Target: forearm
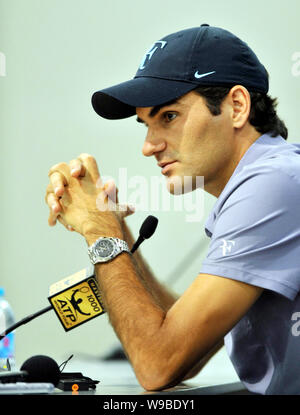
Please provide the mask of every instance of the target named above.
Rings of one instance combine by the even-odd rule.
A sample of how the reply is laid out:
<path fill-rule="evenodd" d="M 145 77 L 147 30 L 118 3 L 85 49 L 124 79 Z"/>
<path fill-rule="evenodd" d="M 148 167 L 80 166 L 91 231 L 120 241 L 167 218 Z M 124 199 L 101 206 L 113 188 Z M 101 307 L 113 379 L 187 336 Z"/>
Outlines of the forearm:
<path fill-rule="evenodd" d="M 132 257 L 134 263 L 137 269 L 139 275 L 145 287 L 153 297 L 158 305 L 166 312 L 174 303 L 178 297 L 157 280 L 154 275 L 150 267 L 143 257 L 140 251 L 136 250 Z M 131 249 L 135 241 L 133 237 L 132 233 L 124 219 L 122 223 L 122 229 L 124 234 L 124 238 L 128 244 Z"/>
<path fill-rule="evenodd" d="M 99 264 L 95 265 L 96 276 L 100 285 L 105 309 L 107 310 L 110 322 L 119 338 L 141 384 L 148 390 L 148 379 L 145 380 L 145 374 L 150 373 L 158 372 L 157 357 L 160 347 L 160 337 L 159 332 L 165 318 L 166 313 L 156 302 L 154 298 L 148 290 L 146 290 L 140 276 L 135 267 L 131 257 L 127 253 L 122 253 L 111 261 L 107 263 Z"/>
<path fill-rule="evenodd" d="M 196 362 L 202 360 L 214 345 L 211 336 L 203 334 L 211 329 L 204 313 L 197 314 L 193 313 L 194 307 L 197 307 L 198 297 L 191 297 L 189 290 L 192 294 L 195 287 L 192 287 L 166 311 L 158 304 L 154 296 L 145 288 L 143 280 L 134 262 L 131 254 L 122 253 L 111 261 L 95 265 L 95 273 L 101 290 L 103 302 L 111 323 L 124 348 L 126 354 L 133 367 L 140 384 L 146 389 L 155 390 L 173 386 L 182 380 L 192 369 Z M 95 242 L 98 236 L 94 234 L 91 238 L 86 238 L 88 246 Z M 124 234 L 116 230 L 115 236 L 124 240 Z M 197 348 L 191 346 L 191 342 L 196 335 Z M 199 329 L 202 325 L 203 336 L 199 336 Z M 181 314 L 178 310 L 182 308 L 187 310 Z M 193 333 L 194 327 L 198 328 L 198 332 Z M 190 321 L 188 315 L 193 315 Z M 200 284 L 197 280 L 194 285 Z"/>
<path fill-rule="evenodd" d="M 137 250 L 133 255 L 133 259 L 143 283 L 146 288 L 153 296 L 156 302 L 163 310 L 167 312 L 177 299 L 177 297 L 156 280 L 149 266 L 143 257 L 141 253 Z M 184 379 L 185 380 L 189 379 L 197 375 L 214 355 L 217 353 L 224 344 L 223 340 L 215 346 L 205 357 L 198 362 L 193 369 L 188 372 Z M 131 248 L 135 242 L 133 238 L 132 233 L 124 220 L 122 224 L 122 228 L 124 233 L 124 238 Z"/>

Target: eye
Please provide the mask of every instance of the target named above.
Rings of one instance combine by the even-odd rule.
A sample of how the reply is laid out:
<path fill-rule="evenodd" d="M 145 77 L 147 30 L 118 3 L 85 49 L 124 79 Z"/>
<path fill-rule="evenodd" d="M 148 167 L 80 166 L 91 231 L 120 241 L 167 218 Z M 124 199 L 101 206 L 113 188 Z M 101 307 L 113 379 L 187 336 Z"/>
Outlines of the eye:
<path fill-rule="evenodd" d="M 166 122 L 170 122 L 174 120 L 177 116 L 178 115 L 172 112 L 165 112 L 163 115 L 163 117 Z"/>

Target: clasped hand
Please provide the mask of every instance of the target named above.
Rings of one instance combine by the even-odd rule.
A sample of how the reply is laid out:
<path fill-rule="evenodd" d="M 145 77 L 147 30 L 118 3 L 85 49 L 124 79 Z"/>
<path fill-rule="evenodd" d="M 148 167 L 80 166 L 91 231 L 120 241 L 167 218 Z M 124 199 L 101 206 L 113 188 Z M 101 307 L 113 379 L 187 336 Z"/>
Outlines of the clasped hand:
<path fill-rule="evenodd" d="M 50 168 L 48 175 L 50 182 L 47 187 L 46 191 L 45 200 L 50 209 L 48 221 L 49 226 L 54 226 L 57 220 L 65 226 L 68 230 L 78 232 L 86 238 L 94 237 L 94 240 L 101 236 L 109 236 L 122 237 L 122 220 L 127 216 L 133 213 L 134 209 L 128 205 L 120 205 L 118 202 L 118 190 L 114 182 L 110 181 L 105 184 L 102 183 L 96 160 L 90 154 L 84 153 L 67 163 L 63 162 L 57 164 Z"/>

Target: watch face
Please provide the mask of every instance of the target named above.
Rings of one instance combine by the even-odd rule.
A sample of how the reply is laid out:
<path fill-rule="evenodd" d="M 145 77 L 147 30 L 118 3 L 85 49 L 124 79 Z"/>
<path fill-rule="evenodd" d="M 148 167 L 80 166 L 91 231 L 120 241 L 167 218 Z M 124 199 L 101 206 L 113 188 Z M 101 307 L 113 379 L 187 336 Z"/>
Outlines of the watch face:
<path fill-rule="evenodd" d="M 95 251 L 98 256 L 103 258 L 106 257 L 110 256 L 113 252 L 114 248 L 114 244 L 109 240 L 105 239 L 107 240 L 100 240 L 95 247 Z"/>

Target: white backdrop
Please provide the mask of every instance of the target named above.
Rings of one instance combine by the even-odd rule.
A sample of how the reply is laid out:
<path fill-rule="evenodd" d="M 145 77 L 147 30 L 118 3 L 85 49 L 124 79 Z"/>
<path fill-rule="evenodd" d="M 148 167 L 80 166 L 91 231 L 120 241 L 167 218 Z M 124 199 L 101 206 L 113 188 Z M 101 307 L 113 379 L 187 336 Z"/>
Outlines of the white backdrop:
<path fill-rule="evenodd" d="M 89 265 L 85 242 L 80 235 L 68 232 L 59 224 L 52 229 L 47 225 L 48 209 L 44 201 L 48 169 L 62 160 L 68 162 L 84 151 L 95 156 L 103 175 L 114 177 L 118 181 L 119 168 L 127 168 L 128 177 L 142 174 L 148 177 L 160 175 L 154 159 L 142 157 L 141 150 L 146 130 L 132 118 L 114 122 L 102 119 L 93 111 L 90 101 L 92 92 L 133 77 L 144 53 L 154 41 L 172 32 L 206 23 L 230 30 L 248 43 L 255 51 L 270 73 L 270 95 L 279 97 L 279 114 L 285 121 L 290 130 L 289 141 L 298 142 L 300 84 L 299 1 L 255 0 L 244 2 L 233 0 L 222 1 L 168 0 L 111 0 L 0 0 L 0 134 L 1 144 L 0 161 L 1 195 L 0 215 L 1 237 L 0 285 L 4 287 L 18 319 L 46 306 L 48 289 L 50 284 Z M 181 294 L 198 274 L 207 246 L 203 223 L 215 201 L 213 197 L 205 195 L 205 207 L 201 221 L 187 223 L 185 211 L 139 211 L 128 220 L 137 237 L 140 224 L 149 213 L 156 215 L 160 221 L 156 234 L 141 248 L 156 275 L 163 281 L 172 278 L 172 288 Z M 53 313 L 48 313 L 16 331 L 17 361 L 19 365 L 32 354 L 47 354 L 60 361 L 72 353 L 102 356 L 114 345 L 116 338 L 106 316 L 102 316 L 66 334 Z M 192 261 L 188 255 L 192 249 L 195 253 Z"/>

